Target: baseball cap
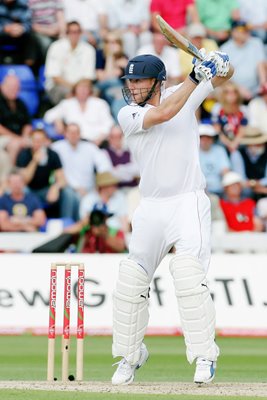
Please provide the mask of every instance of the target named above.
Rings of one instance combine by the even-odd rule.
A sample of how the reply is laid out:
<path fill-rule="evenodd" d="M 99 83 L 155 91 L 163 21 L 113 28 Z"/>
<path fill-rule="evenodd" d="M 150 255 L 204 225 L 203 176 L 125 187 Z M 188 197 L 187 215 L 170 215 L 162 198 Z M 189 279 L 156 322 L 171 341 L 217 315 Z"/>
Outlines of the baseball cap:
<path fill-rule="evenodd" d="M 206 136 L 213 137 L 217 135 L 217 133 L 214 128 L 211 124 L 200 124 L 199 127 L 199 132 L 200 136 Z"/>
<path fill-rule="evenodd" d="M 191 23 L 187 28 L 187 32 L 188 36 L 193 37 L 206 37 L 206 30 L 204 26 L 200 23 Z"/>
<path fill-rule="evenodd" d="M 232 29 L 237 29 L 235 28 L 242 30 L 249 30 L 249 26 L 247 22 L 244 20 L 233 20 L 231 25 Z"/>
<path fill-rule="evenodd" d="M 241 176 L 237 173 L 233 171 L 229 171 L 223 176 L 222 183 L 223 187 L 226 187 L 233 184 L 237 183 L 241 183 L 242 181 L 242 180 Z"/>

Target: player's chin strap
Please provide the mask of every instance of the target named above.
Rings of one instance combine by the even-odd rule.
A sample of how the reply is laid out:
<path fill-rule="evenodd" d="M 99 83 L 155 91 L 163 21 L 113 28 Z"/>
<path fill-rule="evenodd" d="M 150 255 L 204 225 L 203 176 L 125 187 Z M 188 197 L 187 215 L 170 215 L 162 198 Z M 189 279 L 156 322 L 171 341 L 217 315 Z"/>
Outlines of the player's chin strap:
<path fill-rule="evenodd" d="M 146 104 L 148 100 L 150 100 L 155 90 L 156 86 L 159 81 L 156 78 L 155 80 L 145 99 L 145 100 L 140 103 L 138 103 L 139 106 L 144 107 Z"/>

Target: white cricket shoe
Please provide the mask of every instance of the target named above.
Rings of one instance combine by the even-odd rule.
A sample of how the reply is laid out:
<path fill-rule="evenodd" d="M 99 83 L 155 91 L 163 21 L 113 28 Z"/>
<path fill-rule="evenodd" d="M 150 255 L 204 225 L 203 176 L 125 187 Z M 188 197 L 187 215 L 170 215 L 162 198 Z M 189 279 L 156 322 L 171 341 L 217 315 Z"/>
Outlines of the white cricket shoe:
<path fill-rule="evenodd" d="M 214 378 L 215 377 L 216 363 L 215 361 L 211 361 L 203 358 L 198 357 L 196 363 L 196 368 L 194 378 L 194 382 L 198 384 L 206 383 L 210 383 Z"/>
<path fill-rule="evenodd" d="M 119 362 L 114 364 L 114 365 L 118 364 L 117 370 L 115 372 L 112 378 L 112 384 L 115 385 L 126 385 L 130 384 L 134 381 L 135 375 L 135 371 L 144 365 L 147 360 L 149 356 L 148 350 L 147 349 L 144 343 L 142 343 L 141 347 L 140 358 L 138 362 L 134 365 L 130 365 L 125 358 L 122 358 Z"/>

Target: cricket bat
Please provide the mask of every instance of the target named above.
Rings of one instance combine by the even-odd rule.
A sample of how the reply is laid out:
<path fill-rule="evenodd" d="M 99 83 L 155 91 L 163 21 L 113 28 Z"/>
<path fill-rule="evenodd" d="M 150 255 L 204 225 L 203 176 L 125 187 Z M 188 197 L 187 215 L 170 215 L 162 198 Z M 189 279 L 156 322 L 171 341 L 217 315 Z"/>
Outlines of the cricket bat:
<path fill-rule="evenodd" d="M 204 58 L 197 47 L 192 44 L 189 40 L 176 31 L 159 15 L 156 16 L 161 32 L 167 39 L 168 41 L 176 47 L 181 49 L 187 53 L 193 56 L 202 61 Z"/>

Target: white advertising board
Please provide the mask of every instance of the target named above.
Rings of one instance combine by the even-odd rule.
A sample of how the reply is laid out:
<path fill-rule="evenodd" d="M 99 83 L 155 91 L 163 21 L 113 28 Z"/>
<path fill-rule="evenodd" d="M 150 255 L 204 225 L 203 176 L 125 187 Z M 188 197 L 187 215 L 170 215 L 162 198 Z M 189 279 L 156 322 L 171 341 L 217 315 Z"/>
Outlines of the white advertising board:
<path fill-rule="evenodd" d="M 32 332 L 36 334 L 46 334 L 48 329 L 50 263 L 84 263 L 86 271 L 85 296 L 85 331 L 90 334 L 110 334 L 112 330 L 112 293 L 117 275 L 119 263 L 123 255 L 42 254 L 19 255 L 1 254 L 0 259 L 1 264 L 0 299 L 0 333 L 6 333 L 13 334 L 27 332 Z M 208 275 L 209 285 L 214 298 L 217 315 L 217 329 L 219 334 L 228 335 L 267 335 L 267 320 L 266 316 L 267 304 L 267 254 L 255 255 L 250 254 L 232 255 L 214 254 Z M 181 334 L 179 317 L 173 285 L 168 265 L 171 256 L 167 256 L 159 267 L 151 284 L 150 297 L 150 318 L 148 334 Z M 62 326 L 63 312 L 63 267 L 59 269 L 57 303 L 57 326 L 59 332 Z M 75 292 L 77 280 L 77 268 L 74 268 L 72 279 L 72 289 L 73 295 L 72 302 L 71 325 L 74 333 L 77 315 Z"/>

